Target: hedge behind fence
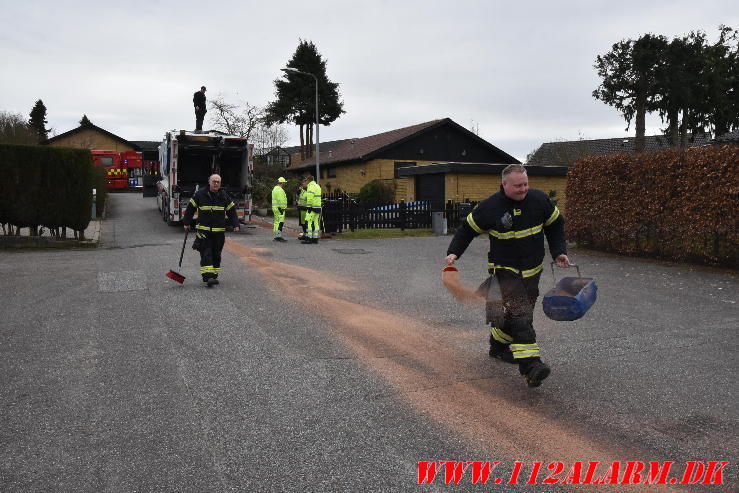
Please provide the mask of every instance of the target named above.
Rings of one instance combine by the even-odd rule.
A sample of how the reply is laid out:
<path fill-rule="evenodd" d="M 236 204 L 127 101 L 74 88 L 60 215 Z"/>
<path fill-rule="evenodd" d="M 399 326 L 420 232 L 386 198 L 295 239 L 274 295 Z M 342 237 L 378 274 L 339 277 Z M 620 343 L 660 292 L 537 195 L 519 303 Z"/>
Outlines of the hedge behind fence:
<path fill-rule="evenodd" d="M 99 174 L 93 165 L 90 150 L 40 146 L 28 146 L 0 144 L 0 223 L 33 229 L 42 226 L 52 229 L 67 227 L 79 232 L 83 232 L 91 220 L 92 190 L 99 181 Z"/>
<path fill-rule="evenodd" d="M 713 146 L 650 153 L 595 156 L 578 160 L 568 172 L 566 213 L 568 239 L 593 248 L 625 254 L 653 256 L 682 261 L 695 261 L 738 268 L 739 261 L 739 146 Z"/>

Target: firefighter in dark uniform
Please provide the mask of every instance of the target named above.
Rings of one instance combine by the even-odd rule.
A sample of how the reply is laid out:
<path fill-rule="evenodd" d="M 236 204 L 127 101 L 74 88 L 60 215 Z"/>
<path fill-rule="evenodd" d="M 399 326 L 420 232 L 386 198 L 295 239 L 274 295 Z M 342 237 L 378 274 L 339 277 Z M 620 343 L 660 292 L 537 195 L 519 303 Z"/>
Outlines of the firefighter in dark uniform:
<path fill-rule="evenodd" d="M 196 241 L 200 242 L 199 250 L 201 258 L 200 269 L 203 281 L 207 283 L 208 287 L 219 284 L 218 275 L 220 273 L 221 255 L 225 240 L 226 226 L 232 226 L 234 231 L 239 231 L 239 223 L 235 205 L 226 192 L 220 189 L 221 183 L 221 177 L 215 173 L 208 179 L 208 187 L 198 190 L 190 200 L 183 218 L 184 228 L 189 231 L 193 224 L 193 217 L 196 209 L 198 213 L 196 229 L 197 237 Z"/>
<path fill-rule="evenodd" d="M 501 289 L 503 313 L 500 318 L 502 326 L 491 325 L 490 344 L 490 356 L 519 365 L 520 372 L 530 387 L 537 387 L 550 373 L 550 367 L 542 362 L 533 324 L 533 309 L 539 294 L 538 286 L 543 266 L 544 253 L 544 236 L 546 236 L 551 256 L 559 267 L 568 267 L 570 262 L 567 256 L 564 229 L 564 219 L 557 207 L 543 191 L 528 188 L 528 178 L 524 165 L 510 165 L 503 170 L 501 190 L 479 203 L 457 230 L 447 252 L 446 262 L 451 265 L 462 255 L 474 237 L 481 233 L 489 236 L 488 270 Z"/>
<path fill-rule="evenodd" d="M 206 90 L 206 86 L 201 86 L 200 90 L 194 93 L 193 97 L 193 101 L 196 118 L 196 125 L 195 132 L 199 134 L 202 130 L 202 126 L 205 114 L 207 113 L 206 100 L 206 96 L 205 94 Z"/>

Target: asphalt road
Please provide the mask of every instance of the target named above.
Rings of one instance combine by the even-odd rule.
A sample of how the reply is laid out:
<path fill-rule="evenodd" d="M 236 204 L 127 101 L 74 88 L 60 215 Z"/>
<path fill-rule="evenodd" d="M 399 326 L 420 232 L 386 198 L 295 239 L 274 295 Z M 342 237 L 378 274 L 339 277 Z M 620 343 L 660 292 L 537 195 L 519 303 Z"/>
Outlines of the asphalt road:
<path fill-rule="evenodd" d="M 561 461 L 566 469 L 555 477 L 562 480 L 573 463 L 601 461 L 600 475 L 612 461 L 674 461 L 672 476 L 680 477 L 687 461 L 729 461 L 723 470 L 724 486 L 649 486 L 648 491 L 738 490 L 737 334 L 739 278 L 726 271 L 618 257 L 576 250 L 569 255 L 599 284 L 599 300 L 583 319 L 568 323 L 548 320 L 537 305 L 535 323 L 544 358 L 553 372 L 540 388 L 528 389 L 514 366 L 487 357 L 487 330 L 481 308 L 457 303 L 441 285 L 440 273 L 449 237 L 378 240 L 324 240 L 318 245 L 301 245 L 292 236 L 284 245 L 271 241 L 271 231 L 256 226 L 228 235 L 220 285 L 208 290 L 199 279 L 196 253 L 187 247 L 182 269 L 176 268 L 184 231 L 164 225 L 153 201 L 134 194 L 114 194 L 103 230 L 103 246 L 95 250 L 0 252 L 0 491 L 480 491 L 568 491 L 568 485 L 543 485 L 549 463 Z M 418 461 L 501 461 L 491 476 L 504 478 L 502 484 L 472 485 L 469 471 L 458 484 L 444 485 L 443 472 L 430 485 L 417 485 Z M 464 283 L 472 288 L 484 280 L 486 241 L 477 239 L 458 263 Z M 543 463 L 536 485 L 524 485 L 536 460 Z M 187 276 L 183 286 L 163 276 L 171 267 Z M 506 484 L 517 460 L 523 468 L 517 485 Z M 544 273 L 542 291 L 552 282 L 550 273 Z"/>

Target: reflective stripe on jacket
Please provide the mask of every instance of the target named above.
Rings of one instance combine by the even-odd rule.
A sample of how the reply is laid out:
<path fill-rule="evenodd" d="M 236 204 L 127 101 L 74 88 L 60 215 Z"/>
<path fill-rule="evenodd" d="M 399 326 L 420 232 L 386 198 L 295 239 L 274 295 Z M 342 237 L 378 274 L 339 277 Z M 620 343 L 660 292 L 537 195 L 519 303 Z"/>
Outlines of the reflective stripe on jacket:
<path fill-rule="evenodd" d="M 488 255 L 489 269 L 505 269 L 525 277 L 533 276 L 541 272 L 544 256 L 544 237 L 546 236 L 552 258 L 566 253 L 566 247 L 564 231 L 564 219 L 557 207 L 545 193 L 531 188 L 523 201 L 516 201 L 506 196 L 501 187 L 501 191 L 480 202 L 457 230 L 447 252 L 460 257 L 474 237 L 479 234 L 484 234 L 489 237 L 490 247 Z M 507 213 L 508 222 L 502 219 Z"/>
<path fill-rule="evenodd" d="M 198 215 L 196 229 L 201 231 L 224 232 L 227 226 L 237 227 L 239 224 L 235 204 L 224 190 L 220 190 L 217 192 L 212 192 L 206 187 L 196 192 L 189 202 L 183 218 L 183 225 L 192 226 L 194 213 L 198 210 Z"/>
<path fill-rule="evenodd" d="M 322 204 L 321 198 L 322 192 L 321 188 L 315 181 L 311 181 L 307 186 L 306 195 L 306 199 L 307 207 L 316 208 L 320 209 Z"/>

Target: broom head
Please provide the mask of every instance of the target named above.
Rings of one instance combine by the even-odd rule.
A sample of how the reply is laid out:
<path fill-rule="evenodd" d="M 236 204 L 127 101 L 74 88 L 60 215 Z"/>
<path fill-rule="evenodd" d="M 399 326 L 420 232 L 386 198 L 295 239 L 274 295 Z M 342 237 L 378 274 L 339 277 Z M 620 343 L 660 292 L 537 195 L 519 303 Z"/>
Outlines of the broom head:
<path fill-rule="evenodd" d="M 185 278 L 186 277 L 172 270 L 169 271 L 169 272 L 165 274 L 165 276 L 183 285 Z"/>

